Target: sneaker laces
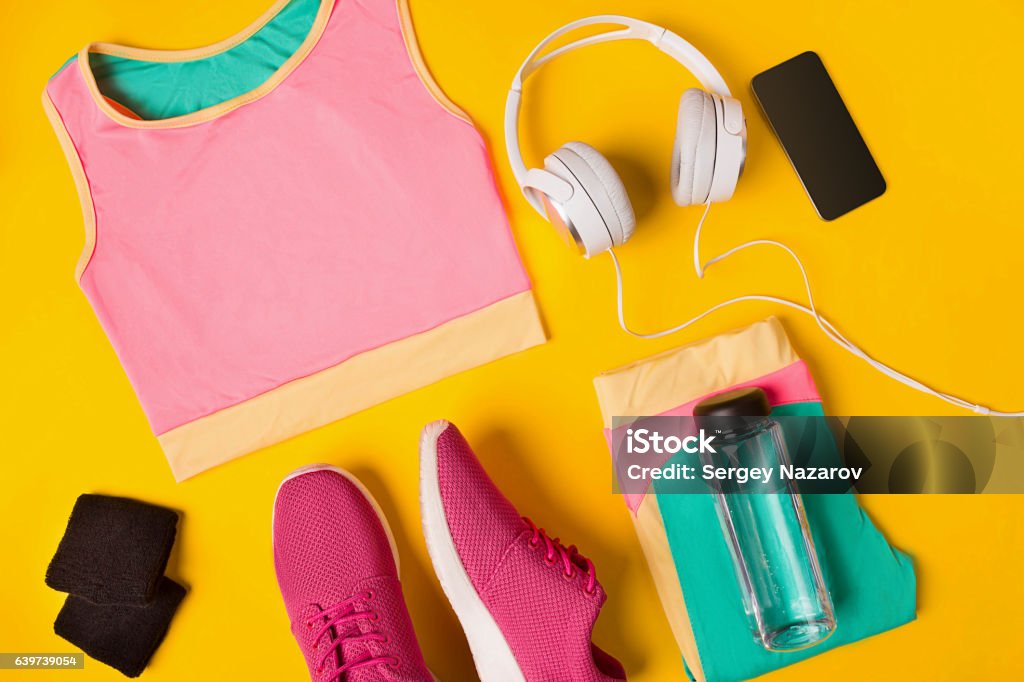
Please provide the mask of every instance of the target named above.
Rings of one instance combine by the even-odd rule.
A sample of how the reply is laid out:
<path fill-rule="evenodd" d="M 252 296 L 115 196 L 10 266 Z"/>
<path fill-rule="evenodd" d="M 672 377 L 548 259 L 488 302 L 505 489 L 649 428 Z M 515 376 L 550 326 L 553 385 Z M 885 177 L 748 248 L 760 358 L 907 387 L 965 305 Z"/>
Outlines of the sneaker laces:
<path fill-rule="evenodd" d="M 317 622 L 325 620 L 314 634 L 313 650 L 317 652 L 320 648 L 319 641 L 334 629 L 332 640 L 318 663 L 317 674 L 322 674 L 327 660 L 336 653 L 342 662 L 329 678 L 323 678 L 329 682 L 339 682 L 344 679 L 346 673 L 362 668 L 383 664 L 397 666 L 399 661 L 395 656 L 370 656 L 346 662 L 343 658 L 342 648 L 345 643 L 374 641 L 386 644 L 389 640 L 387 636 L 377 632 L 370 632 L 355 634 L 339 634 L 340 626 L 364 621 L 372 623 L 380 619 L 375 610 L 367 606 L 366 610 L 356 610 L 356 604 L 370 602 L 373 598 L 373 592 L 366 591 L 343 600 L 322 610 L 316 618 L 307 620 L 307 628 L 313 629 Z"/>
<path fill-rule="evenodd" d="M 593 595 L 596 591 L 597 584 L 595 567 L 592 561 L 579 553 L 575 545 L 565 547 L 558 538 L 551 539 L 544 529 L 537 526 L 527 517 L 522 517 L 531 529 L 532 533 L 529 543 L 532 548 L 537 548 L 543 544 L 545 548 L 545 559 L 551 566 L 561 560 L 565 578 L 572 579 L 575 575 L 577 567 L 587 578 L 585 590 L 588 595 Z"/>

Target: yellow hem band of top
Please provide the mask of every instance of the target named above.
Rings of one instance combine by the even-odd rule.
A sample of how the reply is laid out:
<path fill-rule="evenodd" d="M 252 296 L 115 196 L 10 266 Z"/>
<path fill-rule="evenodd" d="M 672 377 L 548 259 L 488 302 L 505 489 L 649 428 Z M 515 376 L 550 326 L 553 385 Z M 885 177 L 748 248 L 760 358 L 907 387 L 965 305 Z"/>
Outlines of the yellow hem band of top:
<path fill-rule="evenodd" d="M 311 430 L 458 373 L 545 342 L 546 338 L 532 291 L 525 291 L 426 331 L 357 355 L 339 364 L 307 377 L 294 380 L 244 402 L 190 422 L 159 435 L 158 439 L 169 461 L 176 480 L 181 481 L 220 464 Z"/>

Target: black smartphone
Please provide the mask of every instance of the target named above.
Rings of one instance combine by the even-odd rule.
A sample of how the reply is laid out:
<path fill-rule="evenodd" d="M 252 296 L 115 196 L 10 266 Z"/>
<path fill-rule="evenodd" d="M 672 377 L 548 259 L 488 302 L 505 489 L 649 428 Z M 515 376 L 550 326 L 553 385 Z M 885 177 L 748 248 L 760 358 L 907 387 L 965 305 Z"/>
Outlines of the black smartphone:
<path fill-rule="evenodd" d="M 754 94 L 798 175 L 818 214 L 823 220 L 833 220 L 883 194 L 887 184 L 819 56 L 809 50 L 755 76 L 751 83 Z"/>

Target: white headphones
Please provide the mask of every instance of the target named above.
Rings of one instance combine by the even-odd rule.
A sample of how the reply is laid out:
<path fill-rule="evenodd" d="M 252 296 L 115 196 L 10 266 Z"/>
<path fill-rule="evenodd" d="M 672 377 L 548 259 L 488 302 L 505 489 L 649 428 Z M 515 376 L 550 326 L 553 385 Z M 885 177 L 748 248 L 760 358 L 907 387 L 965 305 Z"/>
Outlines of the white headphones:
<path fill-rule="evenodd" d="M 744 242 L 702 264 L 699 251 L 699 237 L 712 202 L 724 201 L 731 198 L 744 165 L 746 149 L 746 127 L 741 107 L 709 60 L 681 37 L 653 24 L 624 16 L 602 15 L 576 20 L 551 33 L 529 54 L 513 79 L 506 103 L 505 130 L 507 151 L 515 178 L 530 204 L 578 246 L 586 258 L 607 251 L 613 261 L 617 282 L 618 323 L 624 331 L 641 338 L 656 338 L 681 331 L 721 308 L 744 301 L 769 301 L 795 309 L 814 318 L 822 332 L 832 341 L 883 374 L 911 388 L 982 415 L 1020 418 L 1024 412 L 1001 412 L 937 390 L 873 358 L 851 341 L 818 312 L 803 263 L 792 249 L 776 240 L 760 239 Z M 801 273 L 807 295 L 807 305 L 772 295 L 748 294 L 724 301 L 683 323 L 662 331 L 641 334 L 630 329 L 624 320 L 622 271 L 613 248 L 624 244 L 635 231 L 635 215 L 623 184 L 608 161 L 594 148 L 581 142 L 569 142 L 545 158 L 543 169 L 527 169 L 520 150 L 518 131 L 523 81 L 543 65 L 568 52 L 596 43 L 645 39 L 689 70 L 707 90 L 687 89 L 681 99 L 671 169 L 672 195 L 679 206 L 705 205 L 694 236 L 692 266 L 700 279 L 708 267 L 738 252 L 756 246 L 770 246 L 783 249 L 794 259 Z M 597 24 L 615 24 L 625 28 L 582 38 L 537 57 L 540 52 L 558 38 L 576 29 Z"/>
<path fill-rule="evenodd" d="M 506 104 L 505 127 L 507 150 L 515 177 L 530 204 L 574 243 L 587 258 L 627 242 L 635 230 L 635 216 L 626 189 L 609 162 L 594 148 L 582 142 L 569 142 L 544 159 L 544 169 L 526 169 L 519 146 L 518 131 L 523 81 L 547 62 L 563 54 L 592 44 L 622 40 L 646 40 L 692 72 L 706 90 L 687 89 L 681 97 L 671 170 L 671 190 L 677 205 L 686 206 L 722 201 L 731 198 L 744 165 L 746 149 L 746 127 L 739 100 L 734 99 L 720 74 L 706 57 L 681 37 L 653 24 L 623 16 L 603 15 L 577 20 L 551 33 L 529 54 L 513 80 Z M 586 37 L 540 56 L 536 56 L 556 39 L 579 28 L 598 24 L 616 24 L 625 28 Z"/>

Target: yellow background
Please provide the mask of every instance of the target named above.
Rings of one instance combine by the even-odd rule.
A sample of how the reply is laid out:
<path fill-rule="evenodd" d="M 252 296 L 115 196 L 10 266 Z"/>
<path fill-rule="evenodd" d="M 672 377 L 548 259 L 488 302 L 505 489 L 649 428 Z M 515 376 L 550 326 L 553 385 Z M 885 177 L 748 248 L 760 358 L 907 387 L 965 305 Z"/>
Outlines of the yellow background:
<path fill-rule="evenodd" d="M 748 167 L 732 202 L 713 208 L 706 234 L 706 255 L 753 236 L 783 239 L 805 258 L 821 307 L 854 339 L 881 358 L 943 388 L 1004 409 L 1024 409 L 1021 313 L 1022 279 L 1020 86 L 1024 6 L 1017 2 L 735 2 L 411 0 L 424 57 L 444 90 L 478 122 L 491 146 L 519 245 L 535 286 L 552 341 L 545 346 L 487 365 L 176 485 L 116 358 L 71 275 L 83 241 L 79 205 L 65 161 L 40 107 L 39 94 L 48 76 L 87 41 L 104 40 L 150 47 L 185 48 L 214 42 L 245 27 L 270 0 L 5 0 L 0 6 L 0 38 L 5 55 L 0 123 L 0 458 L 0 651 L 71 651 L 51 630 L 64 596 L 45 588 L 42 578 L 76 496 L 88 490 L 137 497 L 184 511 L 169 574 L 192 587 L 145 680 L 303 680 L 306 674 L 277 592 L 271 561 L 270 508 L 278 481 L 291 469 L 316 460 L 344 465 L 361 477 L 381 502 L 398 538 L 408 603 L 428 662 L 442 680 L 474 679 L 466 643 L 430 569 L 418 521 L 416 440 L 424 422 L 446 416 L 464 429 L 493 476 L 522 511 L 591 555 L 610 596 L 596 630 L 595 641 L 622 659 L 633 681 L 680 679 L 682 667 L 622 502 L 610 495 L 608 459 L 591 378 L 603 370 L 776 313 L 813 367 L 830 411 L 840 414 L 953 414 L 955 410 L 887 380 L 825 340 L 811 320 L 766 304 L 736 305 L 675 338 L 646 342 L 627 337 L 615 326 L 612 264 L 575 257 L 519 197 L 502 151 L 501 118 L 507 84 L 524 54 L 551 28 L 591 12 L 625 12 L 660 23 L 690 39 L 716 63 L 747 109 L 749 132 Z M 695 82 L 663 56 L 641 45 L 616 44 L 571 55 L 531 81 L 525 110 L 526 152 L 533 163 L 569 139 L 582 139 L 605 151 L 624 177 L 640 216 L 640 232 L 621 253 L 627 278 L 628 315 L 639 328 L 667 324 L 733 295 L 754 291 L 802 298 L 797 273 L 782 254 L 749 252 L 716 267 L 702 283 L 691 274 L 688 250 L 698 211 L 675 208 L 668 195 L 668 162 L 679 94 Z M 768 676 L 773 680 L 1005 680 L 1023 674 L 1024 497 L 920 497 L 861 498 L 890 541 L 914 555 L 919 576 L 919 621 Z M 889 182 L 886 196 L 833 223 L 820 222 L 751 97 L 751 76 L 807 48 L 820 52 Z M 2 672 L 1 678 L 115 680 L 118 674 L 91 660 L 84 672 Z"/>

